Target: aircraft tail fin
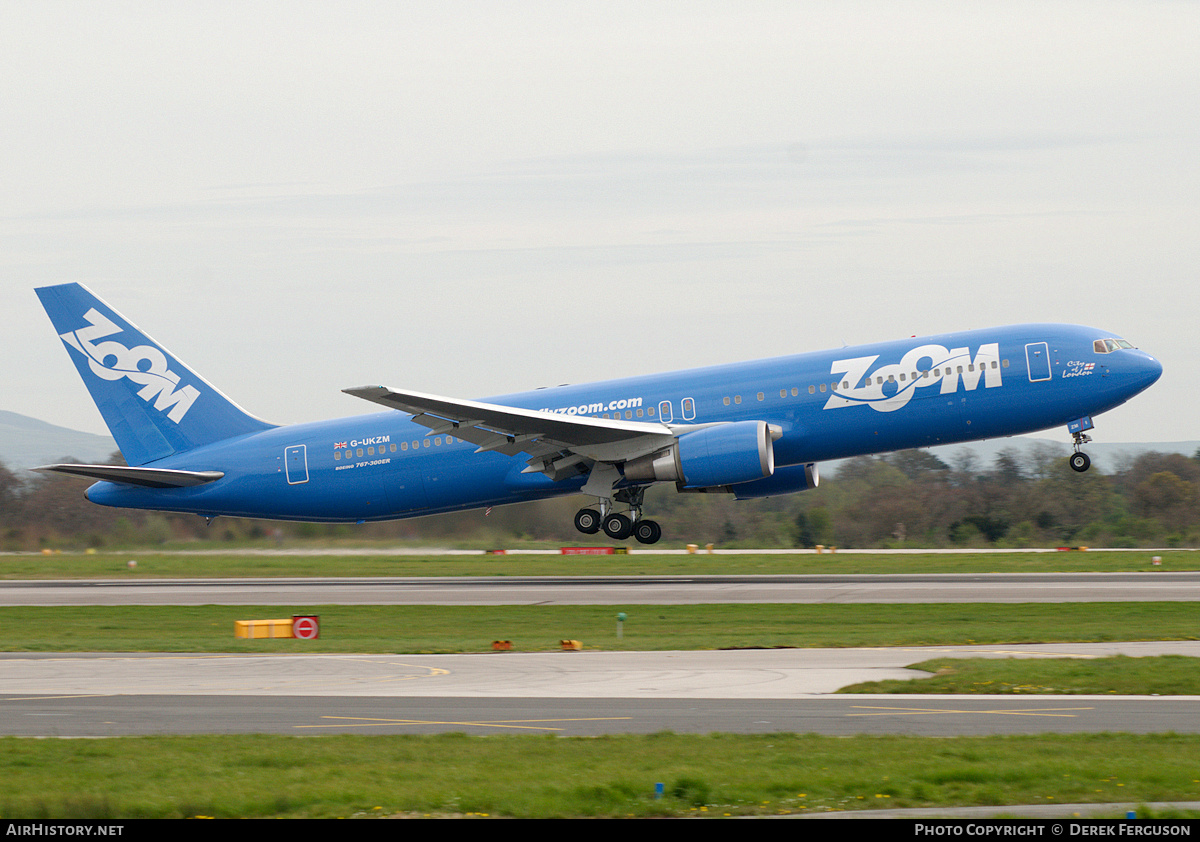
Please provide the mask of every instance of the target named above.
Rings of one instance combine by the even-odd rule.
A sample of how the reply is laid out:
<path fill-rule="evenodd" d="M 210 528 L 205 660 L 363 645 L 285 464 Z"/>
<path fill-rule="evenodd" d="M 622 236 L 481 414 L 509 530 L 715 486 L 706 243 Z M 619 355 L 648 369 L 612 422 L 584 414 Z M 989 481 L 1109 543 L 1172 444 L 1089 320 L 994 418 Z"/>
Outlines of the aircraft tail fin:
<path fill-rule="evenodd" d="M 269 429 L 275 426 L 249 415 L 85 287 L 74 283 L 38 288 L 36 292 L 128 464 L 136 467 L 185 451 L 228 438 Z"/>

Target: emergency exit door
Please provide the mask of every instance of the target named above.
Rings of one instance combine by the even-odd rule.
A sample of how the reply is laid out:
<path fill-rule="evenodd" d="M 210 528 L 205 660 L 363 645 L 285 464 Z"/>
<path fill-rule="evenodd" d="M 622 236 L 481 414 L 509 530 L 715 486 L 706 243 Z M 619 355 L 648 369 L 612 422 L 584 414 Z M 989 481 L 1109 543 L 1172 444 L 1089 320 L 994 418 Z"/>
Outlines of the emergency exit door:
<path fill-rule="evenodd" d="M 298 484 L 308 482 L 308 474 L 305 445 L 294 445 L 285 448 L 285 470 L 288 484 Z"/>
<path fill-rule="evenodd" d="M 1047 342 L 1031 343 L 1026 345 L 1026 352 L 1028 371 L 1029 381 L 1043 381 L 1051 379 L 1051 367 Z"/>

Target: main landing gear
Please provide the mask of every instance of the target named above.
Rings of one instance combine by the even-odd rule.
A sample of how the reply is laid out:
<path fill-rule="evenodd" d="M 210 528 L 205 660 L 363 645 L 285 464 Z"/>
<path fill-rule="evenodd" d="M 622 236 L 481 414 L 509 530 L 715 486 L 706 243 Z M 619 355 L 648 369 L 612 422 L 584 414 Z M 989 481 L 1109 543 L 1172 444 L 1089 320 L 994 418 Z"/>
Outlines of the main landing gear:
<path fill-rule="evenodd" d="M 602 530 L 612 540 L 624 540 L 632 536 L 641 544 L 654 544 L 660 540 L 662 533 L 660 525 L 655 521 L 641 518 L 641 510 L 645 487 L 635 487 L 618 491 L 611 500 L 601 499 L 599 503 L 599 510 L 592 508 L 583 508 L 577 512 L 574 519 L 575 527 L 583 534 L 595 534 Z M 612 512 L 613 501 L 628 504 L 628 514 Z"/>

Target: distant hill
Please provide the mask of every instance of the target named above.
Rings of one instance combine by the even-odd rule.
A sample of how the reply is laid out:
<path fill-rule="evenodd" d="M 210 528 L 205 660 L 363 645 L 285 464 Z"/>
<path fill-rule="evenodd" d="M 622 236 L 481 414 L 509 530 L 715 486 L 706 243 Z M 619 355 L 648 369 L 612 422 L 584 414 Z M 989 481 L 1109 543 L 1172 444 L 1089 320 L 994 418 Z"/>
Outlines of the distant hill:
<path fill-rule="evenodd" d="M 12 412 L 0 410 L 0 462 L 14 472 L 40 465 L 56 462 L 68 457 L 85 463 L 104 462 L 117 450 L 116 442 L 110 437 L 76 431 Z"/>

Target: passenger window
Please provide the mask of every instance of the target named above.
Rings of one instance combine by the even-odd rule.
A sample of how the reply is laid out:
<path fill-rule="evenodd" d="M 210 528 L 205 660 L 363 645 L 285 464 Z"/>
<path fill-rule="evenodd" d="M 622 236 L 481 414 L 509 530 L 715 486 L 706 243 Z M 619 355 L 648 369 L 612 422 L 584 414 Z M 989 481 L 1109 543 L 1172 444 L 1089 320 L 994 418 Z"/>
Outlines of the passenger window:
<path fill-rule="evenodd" d="M 765 399 L 765 396 L 763 392 L 758 392 L 757 395 L 757 400 L 761 402 Z"/>
<path fill-rule="evenodd" d="M 694 398 L 689 397 L 682 400 L 682 416 L 685 421 L 690 421 L 694 420 L 696 413 Z"/>

